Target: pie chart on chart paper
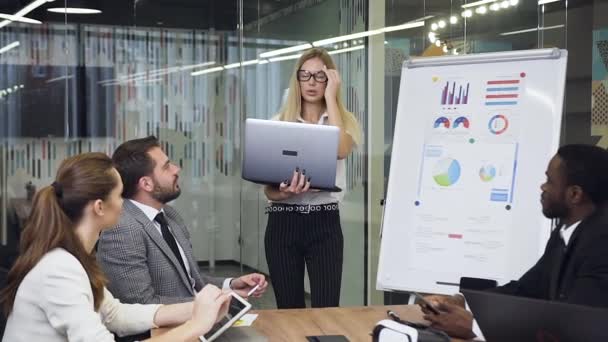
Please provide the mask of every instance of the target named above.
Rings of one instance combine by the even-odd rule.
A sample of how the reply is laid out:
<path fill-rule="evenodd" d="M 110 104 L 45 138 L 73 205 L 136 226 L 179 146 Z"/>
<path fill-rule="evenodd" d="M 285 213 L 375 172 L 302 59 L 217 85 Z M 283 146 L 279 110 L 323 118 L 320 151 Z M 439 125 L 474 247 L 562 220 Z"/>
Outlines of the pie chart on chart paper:
<path fill-rule="evenodd" d="M 492 165 L 485 165 L 480 168 L 479 175 L 482 181 L 485 182 L 489 182 L 491 181 L 495 178 L 496 174 L 496 168 Z"/>
<path fill-rule="evenodd" d="M 435 165 L 433 172 L 433 178 L 437 184 L 444 187 L 448 187 L 454 184 L 459 180 L 461 173 L 461 167 L 458 161 L 450 158 L 446 158 L 438 161 Z"/>

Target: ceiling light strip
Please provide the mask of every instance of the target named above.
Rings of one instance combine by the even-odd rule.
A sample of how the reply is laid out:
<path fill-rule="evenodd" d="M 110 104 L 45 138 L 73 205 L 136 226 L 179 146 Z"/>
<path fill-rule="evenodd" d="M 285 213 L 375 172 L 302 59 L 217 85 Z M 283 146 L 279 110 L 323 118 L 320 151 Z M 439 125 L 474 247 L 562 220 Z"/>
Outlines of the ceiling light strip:
<path fill-rule="evenodd" d="M 502 36 L 506 36 L 519 34 L 531 32 L 540 31 L 550 30 L 555 29 L 562 28 L 566 25 L 561 24 L 561 25 L 550 26 L 546 27 L 534 28 L 527 29 L 515 31 L 501 33 L 498 35 Z"/>
<path fill-rule="evenodd" d="M 546 4 L 561 1 L 559 0 L 539 0 L 538 2 L 538 6 L 544 5 Z"/>
<path fill-rule="evenodd" d="M 20 46 L 20 42 L 19 41 L 15 41 L 15 42 L 9 44 L 1 48 L 0 49 L 0 54 L 4 53 L 10 50 L 19 46 Z"/>
<path fill-rule="evenodd" d="M 216 68 L 211 68 L 193 72 L 192 71 L 191 76 L 197 76 L 209 73 L 216 72 L 224 70 L 224 68 L 222 67 L 214 67 Z"/>
<path fill-rule="evenodd" d="M 363 49 L 366 47 L 362 45 L 357 46 L 348 48 L 331 51 L 328 52 L 328 54 L 332 55 L 337 54 L 349 52 L 358 50 Z"/>
<path fill-rule="evenodd" d="M 495 2 L 499 0 L 480 0 L 482 1 L 478 1 L 462 5 L 461 7 L 464 8 L 476 7 L 477 6 Z"/>
<path fill-rule="evenodd" d="M 305 50 L 314 47 L 309 43 L 304 43 L 306 44 L 302 44 L 286 48 L 274 50 L 262 53 L 259 56 L 262 58 L 266 58 L 289 53 Z"/>
<path fill-rule="evenodd" d="M 8 14 L 0 13 L 0 19 L 5 19 L 11 21 L 26 23 L 31 24 L 42 24 L 42 22 L 38 20 L 33 19 L 21 16 L 17 16 Z"/>
<path fill-rule="evenodd" d="M 13 15 L 16 17 L 22 17 L 47 2 L 51 2 L 55 0 L 36 0 L 31 3 L 27 5 L 22 9 Z M 4 27 L 8 25 L 13 21 L 10 20 L 3 20 L 0 24 L 0 28 Z"/>

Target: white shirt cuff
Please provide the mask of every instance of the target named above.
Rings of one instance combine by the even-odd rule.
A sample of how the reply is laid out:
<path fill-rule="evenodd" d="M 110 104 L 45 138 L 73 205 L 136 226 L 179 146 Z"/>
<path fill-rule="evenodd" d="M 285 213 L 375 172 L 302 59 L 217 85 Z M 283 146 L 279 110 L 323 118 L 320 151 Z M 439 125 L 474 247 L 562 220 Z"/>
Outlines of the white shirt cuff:
<path fill-rule="evenodd" d="M 222 289 L 227 290 L 231 290 L 230 284 L 233 278 L 226 278 L 223 283 Z"/>
<path fill-rule="evenodd" d="M 474 317 L 472 330 L 473 332 L 476 336 L 474 340 L 477 341 L 485 341 L 485 337 L 483 335 L 482 331 L 481 331 L 479 326 Z M 462 296 L 465 302 L 465 307 L 467 311 L 471 312 L 470 308 L 463 294 L 459 293 L 457 294 L 461 296 Z"/>

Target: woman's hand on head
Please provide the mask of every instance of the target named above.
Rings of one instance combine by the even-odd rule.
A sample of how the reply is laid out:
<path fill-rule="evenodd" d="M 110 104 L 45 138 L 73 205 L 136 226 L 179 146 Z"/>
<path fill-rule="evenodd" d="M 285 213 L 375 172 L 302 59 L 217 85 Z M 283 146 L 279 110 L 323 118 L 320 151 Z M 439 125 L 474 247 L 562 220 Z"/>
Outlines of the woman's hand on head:
<path fill-rule="evenodd" d="M 202 335 L 210 330 L 216 322 L 226 315 L 228 311 L 231 297 L 229 292 L 223 291 L 211 284 L 205 286 L 202 290 L 198 292 L 194 300 L 192 316 L 191 322 L 200 330 L 199 335 Z"/>
<path fill-rule="evenodd" d="M 326 101 L 329 100 L 336 100 L 339 87 L 340 87 L 341 81 L 340 76 L 337 70 L 333 69 L 329 69 L 324 65 L 323 70 L 326 74 L 328 79 L 327 84 L 325 91 L 325 97 Z"/>
<path fill-rule="evenodd" d="M 281 193 L 283 193 L 289 197 L 309 191 L 310 187 L 310 178 L 306 178 L 305 170 L 300 171 L 297 167 L 292 176 L 292 180 L 287 180 L 283 182 L 279 185 L 279 189 Z"/>

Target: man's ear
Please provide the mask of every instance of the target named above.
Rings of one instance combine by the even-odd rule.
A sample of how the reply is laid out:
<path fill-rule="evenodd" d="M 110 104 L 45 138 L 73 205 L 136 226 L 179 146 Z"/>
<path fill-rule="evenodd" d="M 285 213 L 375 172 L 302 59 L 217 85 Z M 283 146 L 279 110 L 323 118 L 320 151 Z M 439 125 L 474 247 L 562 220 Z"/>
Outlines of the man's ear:
<path fill-rule="evenodd" d="M 154 189 L 154 183 L 151 177 L 147 176 L 146 176 L 139 178 L 138 187 L 140 188 L 147 192 L 152 192 Z"/>
<path fill-rule="evenodd" d="M 574 204 L 579 204 L 583 202 L 584 200 L 585 195 L 583 189 L 578 185 L 572 185 L 574 186 L 569 186 L 567 190 L 567 195 L 570 202 Z"/>

